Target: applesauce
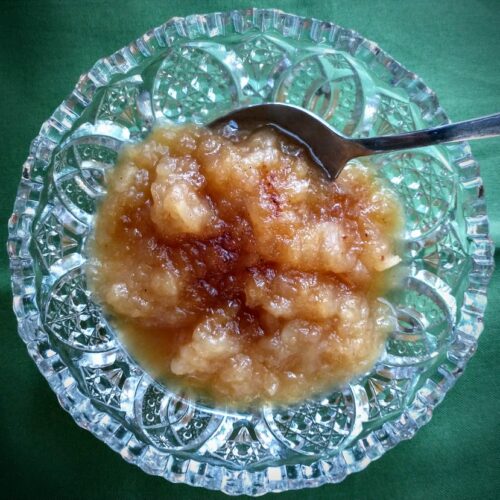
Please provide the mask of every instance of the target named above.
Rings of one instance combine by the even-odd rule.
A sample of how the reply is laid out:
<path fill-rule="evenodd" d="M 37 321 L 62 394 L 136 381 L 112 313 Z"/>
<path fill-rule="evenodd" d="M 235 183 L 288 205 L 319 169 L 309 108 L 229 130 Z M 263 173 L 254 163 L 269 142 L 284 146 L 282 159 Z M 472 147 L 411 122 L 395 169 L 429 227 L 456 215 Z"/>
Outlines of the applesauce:
<path fill-rule="evenodd" d="M 304 151 L 270 127 L 236 131 L 227 126 L 217 131 L 188 126 L 156 129 L 142 143 L 124 148 L 115 169 L 107 175 L 108 192 L 97 211 L 88 268 L 91 286 L 116 325 L 132 355 L 155 377 L 208 395 L 219 402 L 234 404 L 298 401 L 368 371 L 379 356 L 386 337 L 394 324 L 388 307 L 379 299 L 391 285 L 386 271 L 400 262 L 395 247 L 401 223 L 401 209 L 396 197 L 376 177 L 370 166 L 358 161 L 351 162 L 334 183 L 326 180 Z"/>

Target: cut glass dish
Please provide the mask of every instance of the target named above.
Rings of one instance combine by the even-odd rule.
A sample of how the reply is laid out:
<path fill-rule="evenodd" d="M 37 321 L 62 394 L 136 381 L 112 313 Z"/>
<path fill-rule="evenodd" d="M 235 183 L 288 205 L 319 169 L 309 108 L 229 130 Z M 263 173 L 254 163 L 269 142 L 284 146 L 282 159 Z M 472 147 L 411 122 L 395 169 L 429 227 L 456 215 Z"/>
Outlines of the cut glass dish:
<path fill-rule="evenodd" d="M 361 470 L 403 439 L 408 439 L 431 418 L 432 410 L 450 389 L 475 350 L 482 329 L 487 285 L 493 269 L 492 251 L 479 168 L 466 143 L 374 156 L 374 164 L 403 200 L 406 219 L 403 254 L 409 273 L 403 288 L 388 298 L 398 315 L 398 328 L 389 336 L 383 354 L 371 372 L 330 393 L 287 408 L 266 406 L 249 411 L 234 411 L 188 399 L 156 381 L 127 353 L 85 283 L 85 242 L 92 227 L 96 204 L 106 191 L 104 172 L 113 167 L 122 144 L 142 140 L 155 123 L 205 123 L 238 106 L 266 101 L 285 101 L 313 110 L 346 135 L 363 136 L 389 134 L 442 124 L 448 121 L 432 90 L 369 40 L 330 22 L 308 19 L 270 9 L 251 9 L 171 19 L 109 57 L 98 61 L 43 126 L 33 142 L 23 170 L 13 214 L 9 223 L 9 250 L 15 311 L 22 340 L 63 406 L 77 422 L 142 470 L 175 481 L 229 493 L 253 495 L 339 482 L 349 473 Z"/>

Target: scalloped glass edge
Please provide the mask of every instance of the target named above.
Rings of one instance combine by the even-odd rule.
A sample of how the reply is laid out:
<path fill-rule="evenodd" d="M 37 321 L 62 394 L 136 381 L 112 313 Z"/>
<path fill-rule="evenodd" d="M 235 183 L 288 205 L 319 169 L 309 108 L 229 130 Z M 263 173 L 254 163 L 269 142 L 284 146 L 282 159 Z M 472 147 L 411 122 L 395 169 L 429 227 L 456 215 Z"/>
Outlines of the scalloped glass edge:
<path fill-rule="evenodd" d="M 430 125 L 448 122 L 448 118 L 438 103 L 437 97 L 418 76 L 407 70 L 373 43 L 357 33 L 332 23 L 285 13 L 279 10 L 254 8 L 171 19 L 110 56 L 99 60 L 88 73 L 81 76 L 74 90 L 42 126 L 39 134 L 33 141 L 23 169 L 12 216 L 9 220 L 8 252 L 12 277 L 13 306 L 18 322 L 19 335 L 27 345 L 29 353 L 57 396 L 62 407 L 70 413 L 78 425 L 88 430 L 122 456 L 126 460 L 139 466 L 147 473 L 162 476 L 167 480 L 221 491 L 231 495 L 244 494 L 256 496 L 263 494 L 340 482 L 349 474 L 363 469 L 401 441 L 412 438 L 418 429 L 431 419 L 432 412 L 462 373 L 467 362 L 474 353 L 483 327 L 483 317 L 486 304 L 486 288 L 493 270 L 493 245 L 489 236 L 483 188 L 478 166 L 467 143 L 454 144 L 454 161 L 463 187 L 475 194 L 470 204 L 470 215 L 465 218 L 467 234 L 471 241 L 472 269 L 454 339 L 447 351 L 445 360 L 417 393 L 414 400 L 398 418 L 386 422 L 363 439 L 355 441 L 333 458 L 312 463 L 270 467 L 260 471 L 235 470 L 169 455 L 139 441 L 134 434 L 111 416 L 97 409 L 89 398 L 79 391 L 77 383 L 63 361 L 55 351 L 47 351 L 25 332 L 37 330 L 38 315 L 33 305 L 35 298 L 33 262 L 29 250 L 31 224 L 43 185 L 30 177 L 35 162 L 48 163 L 52 151 L 90 103 L 97 89 L 108 84 L 114 75 L 127 73 L 148 58 L 177 39 L 193 39 L 200 35 L 215 37 L 231 22 L 236 31 L 244 29 L 246 22 L 263 32 L 275 28 L 285 37 L 309 37 L 312 41 L 333 44 L 341 40 L 343 50 L 354 56 L 360 45 L 385 66 L 392 78 L 392 85 L 403 82 L 411 100 L 424 111 L 423 118 Z"/>

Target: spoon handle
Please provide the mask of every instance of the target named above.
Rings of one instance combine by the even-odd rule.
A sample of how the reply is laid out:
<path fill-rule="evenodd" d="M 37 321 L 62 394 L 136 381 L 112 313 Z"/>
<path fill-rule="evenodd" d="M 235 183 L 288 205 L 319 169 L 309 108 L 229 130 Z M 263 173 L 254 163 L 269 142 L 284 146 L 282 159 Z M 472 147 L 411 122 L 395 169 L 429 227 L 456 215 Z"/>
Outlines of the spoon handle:
<path fill-rule="evenodd" d="M 356 143 L 367 149 L 366 154 L 420 147 L 441 143 L 452 142 L 469 139 L 474 139 L 492 137 L 500 135 L 500 113 L 464 121 L 442 125 L 437 127 L 396 135 L 357 139 L 351 139 L 351 142 Z"/>

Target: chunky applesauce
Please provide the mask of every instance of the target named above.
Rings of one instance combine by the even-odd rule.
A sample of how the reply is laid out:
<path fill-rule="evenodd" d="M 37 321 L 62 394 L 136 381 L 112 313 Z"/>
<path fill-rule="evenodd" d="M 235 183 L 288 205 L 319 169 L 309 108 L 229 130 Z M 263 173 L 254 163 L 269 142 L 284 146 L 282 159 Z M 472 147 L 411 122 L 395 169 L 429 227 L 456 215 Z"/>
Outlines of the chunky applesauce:
<path fill-rule="evenodd" d="M 380 299 L 390 284 L 386 270 L 399 263 L 395 245 L 401 222 L 401 209 L 395 196 L 378 180 L 368 164 L 350 162 L 335 183 L 327 181 L 305 152 L 268 126 L 244 132 L 226 127 L 216 132 L 191 126 L 155 129 L 146 140 L 123 151 L 115 169 L 108 174 L 108 192 L 97 211 L 88 271 L 92 286 L 121 333 L 130 352 L 156 377 L 205 393 L 221 403 L 244 404 L 267 401 L 290 402 L 300 400 L 369 370 L 380 353 L 385 339 L 394 322 L 388 308 Z"/>

